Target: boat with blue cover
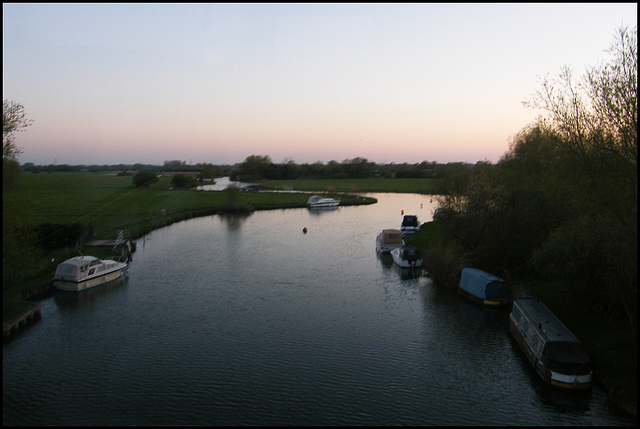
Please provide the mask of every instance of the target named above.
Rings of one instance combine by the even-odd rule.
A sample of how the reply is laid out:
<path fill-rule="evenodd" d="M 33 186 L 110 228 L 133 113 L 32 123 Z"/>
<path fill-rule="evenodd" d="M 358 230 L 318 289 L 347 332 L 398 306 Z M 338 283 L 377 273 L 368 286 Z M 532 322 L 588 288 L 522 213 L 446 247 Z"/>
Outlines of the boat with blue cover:
<path fill-rule="evenodd" d="M 458 293 L 463 296 L 471 300 L 487 306 L 499 306 L 508 304 L 509 300 L 504 283 L 503 279 L 494 275 L 479 269 L 466 267 L 468 268 L 463 268 L 458 288 Z"/>
<path fill-rule="evenodd" d="M 590 388 L 592 381 L 592 370 L 590 357 L 580 342 L 545 305 L 536 298 L 528 295 L 520 295 L 513 300 L 513 308 L 509 318 L 509 332 L 519 345 L 539 376 L 548 384 L 561 388 L 577 390 Z"/>

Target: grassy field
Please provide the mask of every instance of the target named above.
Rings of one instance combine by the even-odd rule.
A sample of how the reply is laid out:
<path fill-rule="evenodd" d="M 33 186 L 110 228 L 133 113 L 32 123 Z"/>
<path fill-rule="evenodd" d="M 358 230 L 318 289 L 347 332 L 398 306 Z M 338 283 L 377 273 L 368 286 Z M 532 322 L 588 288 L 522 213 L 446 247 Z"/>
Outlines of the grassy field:
<path fill-rule="evenodd" d="M 119 229 L 128 229 L 133 237 L 139 237 L 155 227 L 177 220 L 231 209 L 235 207 L 259 210 L 286 207 L 305 207 L 309 195 L 292 193 L 270 193 L 242 192 L 233 197 L 224 192 L 206 192 L 190 190 L 171 190 L 170 177 L 163 177 L 152 188 L 133 188 L 131 176 L 120 176 L 92 173 L 40 173 L 36 174 L 23 174 L 19 183 L 4 193 L 7 198 L 15 199 L 33 224 L 48 223 L 69 223 L 76 222 L 93 226 L 95 238 L 114 239 Z M 353 197 L 339 195 L 345 205 L 368 203 Z M 316 184 L 309 183 L 305 190 L 324 190 L 325 183 Z M 336 186 L 334 192 L 344 192 L 349 185 Z"/>

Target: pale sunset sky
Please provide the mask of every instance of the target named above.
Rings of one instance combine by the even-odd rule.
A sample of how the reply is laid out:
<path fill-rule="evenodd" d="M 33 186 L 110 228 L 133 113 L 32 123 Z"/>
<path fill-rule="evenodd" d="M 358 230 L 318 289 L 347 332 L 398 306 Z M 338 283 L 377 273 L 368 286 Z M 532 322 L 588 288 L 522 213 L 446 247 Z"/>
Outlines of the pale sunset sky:
<path fill-rule="evenodd" d="M 606 59 L 619 27 L 637 27 L 637 3 L 537 4 L 379 4 L 281 4 L 201 4 L 55 4 L 3 3 L 3 98 L 22 104 L 34 125 L 16 135 L 16 144 L 24 150 L 18 161 L 39 164 L 161 164 L 166 160 L 182 160 L 188 163 L 234 164 L 251 155 L 268 155 L 276 164 L 290 159 L 300 164 L 361 157 L 377 163 L 454 162 L 499 161 L 514 136 L 541 113 L 522 106 L 540 87 L 540 78 L 557 76 L 563 66 L 571 66 L 576 75 Z"/>

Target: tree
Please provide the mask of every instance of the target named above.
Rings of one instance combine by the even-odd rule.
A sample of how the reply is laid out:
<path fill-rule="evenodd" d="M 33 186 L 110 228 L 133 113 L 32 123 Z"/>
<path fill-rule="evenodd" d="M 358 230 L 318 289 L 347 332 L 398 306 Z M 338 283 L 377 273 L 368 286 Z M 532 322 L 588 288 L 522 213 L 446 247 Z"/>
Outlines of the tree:
<path fill-rule="evenodd" d="M 597 174 L 596 165 L 601 162 L 613 162 L 617 164 L 621 161 L 626 165 L 624 174 L 637 176 L 637 29 L 619 28 L 617 38 L 608 51 L 612 56 L 610 61 L 587 69 L 586 74 L 579 81 L 574 80 L 572 70 L 566 66 L 562 68 L 560 74 L 554 79 L 544 78 L 541 83 L 541 89 L 525 105 L 541 108 L 549 113 L 551 122 L 566 144 L 567 148 L 579 156 L 587 173 L 591 175 Z M 596 164 L 591 162 L 594 156 L 598 157 Z"/>
<path fill-rule="evenodd" d="M 133 176 L 132 181 L 135 187 L 147 187 L 154 183 L 158 182 L 158 177 L 156 172 L 150 171 L 146 171 L 142 170 L 139 171 Z"/>
<path fill-rule="evenodd" d="M 14 138 L 14 133 L 22 131 L 33 123 L 33 120 L 27 118 L 24 106 L 18 103 L 4 99 L 3 102 L 3 159 L 11 160 L 15 161 L 22 152 L 22 150 L 15 145 Z"/>
<path fill-rule="evenodd" d="M 259 155 L 251 155 L 246 158 L 239 168 L 239 173 L 241 176 L 243 181 L 253 181 L 257 180 L 268 179 L 271 171 L 272 161 L 270 157 L 266 155 L 263 156 Z"/>
<path fill-rule="evenodd" d="M 175 174 L 172 178 L 172 184 L 174 188 L 181 188 L 185 189 L 197 187 L 197 181 L 194 177 L 190 175 L 180 174 Z"/>

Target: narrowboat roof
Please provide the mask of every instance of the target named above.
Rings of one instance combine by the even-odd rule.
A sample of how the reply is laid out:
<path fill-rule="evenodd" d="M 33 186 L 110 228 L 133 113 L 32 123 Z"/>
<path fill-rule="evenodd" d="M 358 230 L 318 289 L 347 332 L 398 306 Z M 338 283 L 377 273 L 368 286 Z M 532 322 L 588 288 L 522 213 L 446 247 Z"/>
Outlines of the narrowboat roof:
<path fill-rule="evenodd" d="M 523 295 L 514 299 L 514 305 L 518 305 L 538 326 L 549 341 L 556 342 L 554 341 L 580 342 L 545 305 L 533 296 Z"/>
<path fill-rule="evenodd" d="M 462 271 L 472 275 L 477 278 L 481 278 L 483 280 L 488 283 L 494 281 L 504 282 L 503 281 L 503 279 L 499 277 L 479 269 L 475 268 L 463 268 L 463 270 Z"/>

